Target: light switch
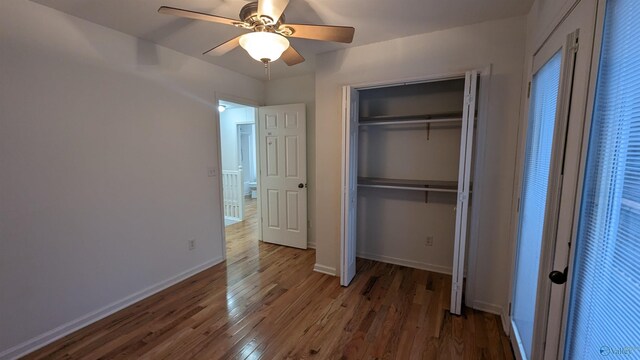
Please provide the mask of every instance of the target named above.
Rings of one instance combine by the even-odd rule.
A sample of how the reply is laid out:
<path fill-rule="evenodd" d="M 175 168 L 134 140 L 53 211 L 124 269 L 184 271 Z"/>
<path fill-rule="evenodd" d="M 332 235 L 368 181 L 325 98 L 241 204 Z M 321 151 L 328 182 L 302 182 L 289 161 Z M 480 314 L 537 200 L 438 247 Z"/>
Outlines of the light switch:
<path fill-rule="evenodd" d="M 214 167 L 208 167 L 208 177 L 215 177 L 217 174 L 216 168 Z"/>

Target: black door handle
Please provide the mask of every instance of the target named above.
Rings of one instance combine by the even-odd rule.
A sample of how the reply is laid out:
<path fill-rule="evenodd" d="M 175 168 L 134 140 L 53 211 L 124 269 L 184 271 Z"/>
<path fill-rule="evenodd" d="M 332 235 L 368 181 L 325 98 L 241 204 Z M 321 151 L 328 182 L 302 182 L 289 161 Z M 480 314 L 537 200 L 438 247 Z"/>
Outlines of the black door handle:
<path fill-rule="evenodd" d="M 565 267 L 564 271 L 562 272 L 555 270 L 549 273 L 549 278 L 553 283 L 558 284 L 564 284 L 567 280 L 567 275 L 568 267 Z"/>
<path fill-rule="evenodd" d="M 302 189 L 303 188 L 306 186 L 302 183 L 299 183 L 298 188 Z"/>

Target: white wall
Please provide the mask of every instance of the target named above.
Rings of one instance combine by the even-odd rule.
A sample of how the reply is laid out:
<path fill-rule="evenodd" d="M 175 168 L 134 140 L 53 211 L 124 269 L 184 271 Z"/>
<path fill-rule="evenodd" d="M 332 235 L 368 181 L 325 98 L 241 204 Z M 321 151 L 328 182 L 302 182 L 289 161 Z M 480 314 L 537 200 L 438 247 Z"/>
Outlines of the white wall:
<path fill-rule="evenodd" d="M 474 307 L 500 313 L 507 303 L 509 274 L 511 262 L 508 250 L 512 241 L 509 230 L 509 221 L 512 209 L 512 189 L 522 77 L 526 18 L 517 17 L 503 20 L 478 24 L 372 44 L 320 55 L 317 59 L 316 88 L 316 160 L 316 223 L 313 231 L 317 246 L 316 261 L 322 268 L 339 270 L 341 142 L 341 85 L 387 81 L 457 72 L 492 65 L 492 76 L 489 88 L 485 146 L 479 150 L 476 164 L 485 176 L 474 183 L 474 214 L 479 215 L 478 232 L 471 235 L 477 240 L 477 262 L 469 262 L 468 274 L 472 276 Z"/>
<path fill-rule="evenodd" d="M 207 177 L 207 167 L 218 166 L 214 99 L 216 90 L 262 103 L 264 83 L 24 0 L 3 0 L 0 6 L 0 305 L 0 358 L 19 354 L 156 290 L 171 280 L 220 261 L 222 257 L 220 201 L 216 177 Z M 187 239 L 197 239 L 197 250 L 188 252 Z"/>
<path fill-rule="evenodd" d="M 316 109 L 315 75 L 311 74 L 300 76 L 273 80 L 266 82 L 265 101 L 266 105 L 275 105 L 301 103 L 306 104 L 307 134 L 307 161 L 308 199 L 308 217 L 309 221 L 308 244 L 309 247 L 315 248 L 316 240 L 314 229 L 317 223 L 317 213 L 316 209 L 317 205 L 316 162 L 317 147 L 316 142 L 316 123 L 315 119 Z"/>
<path fill-rule="evenodd" d="M 573 7 L 579 0 L 536 0 L 532 6 L 527 18 L 527 32 L 526 36 L 527 42 L 527 56 L 533 56 L 533 52 L 538 49 L 553 30 Z"/>

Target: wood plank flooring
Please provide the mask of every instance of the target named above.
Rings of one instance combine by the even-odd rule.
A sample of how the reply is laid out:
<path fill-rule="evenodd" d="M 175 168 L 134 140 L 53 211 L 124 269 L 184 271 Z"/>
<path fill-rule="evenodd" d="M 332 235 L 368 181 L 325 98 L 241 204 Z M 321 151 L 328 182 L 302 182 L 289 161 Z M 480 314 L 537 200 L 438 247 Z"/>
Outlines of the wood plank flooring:
<path fill-rule="evenodd" d="M 28 355 L 26 359 L 449 359 L 513 359 L 511 349 L 497 316 L 465 308 L 463 316 L 451 316 L 448 311 L 450 276 L 366 260 L 357 260 L 358 274 L 349 288 L 341 287 L 337 278 L 311 271 L 315 261 L 315 250 L 301 250 L 261 243 L 256 240 L 255 202 L 250 202 L 247 211 L 248 220 L 227 227 L 228 260 Z"/>

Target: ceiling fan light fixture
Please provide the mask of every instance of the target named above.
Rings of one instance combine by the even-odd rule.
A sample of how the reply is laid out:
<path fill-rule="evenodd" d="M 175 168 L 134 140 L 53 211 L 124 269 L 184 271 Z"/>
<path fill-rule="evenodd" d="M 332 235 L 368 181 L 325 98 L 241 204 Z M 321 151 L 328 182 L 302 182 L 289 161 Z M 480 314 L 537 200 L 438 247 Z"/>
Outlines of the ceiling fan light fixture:
<path fill-rule="evenodd" d="M 257 61 L 262 62 L 272 62 L 277 60 L 290 45 L 288 39 L 283 36 L 276 33 L 268 32 L 253 32 L 242 35 L 239 40 L 240 46 L 247 51 L 248 54 Z"/>

